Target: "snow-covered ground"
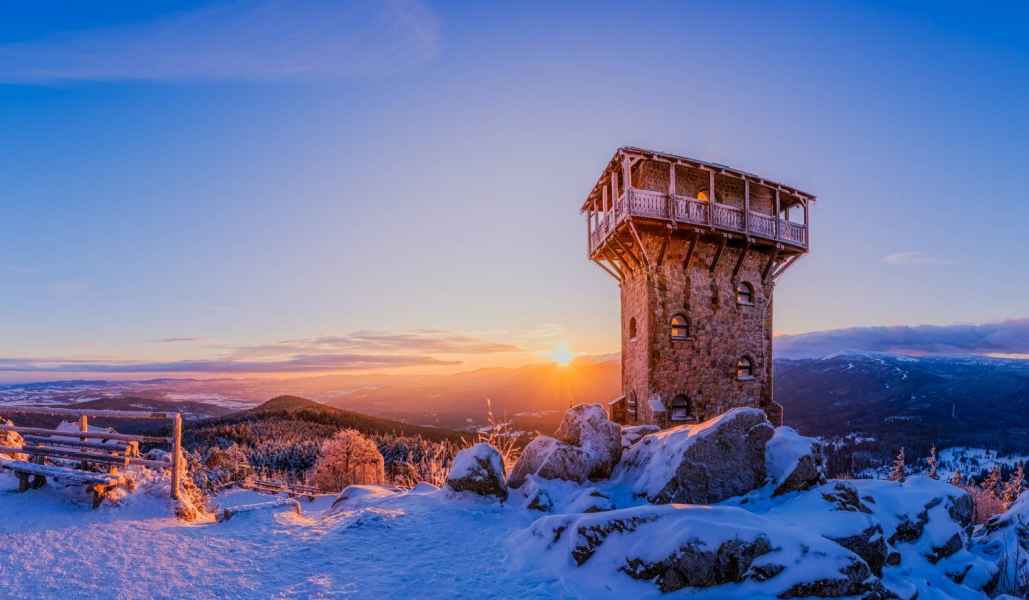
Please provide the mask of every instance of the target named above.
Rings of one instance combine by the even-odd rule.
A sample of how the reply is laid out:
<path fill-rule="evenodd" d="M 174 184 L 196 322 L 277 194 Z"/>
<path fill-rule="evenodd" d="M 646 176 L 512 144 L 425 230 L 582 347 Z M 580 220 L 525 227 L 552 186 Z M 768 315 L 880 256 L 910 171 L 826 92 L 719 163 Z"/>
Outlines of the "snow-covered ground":
<path fill-rule="evenodd" d="M 505 542 L 511 532 L 528 527 L 539 514 L 471 497 L 451 497 L 447 492 L 405 493 L 375 500 L 373 506 L 363 506 L 361 499 L 330 514 L 331 496 L 302 503 L 302 516 L 286 508 L 242 513 L 223 523 L 188 524 L 170 517 L 167 498 L 136 493 L 118 506 L 106 504 L 94 512 L 83 499 L 51 486 L 18 494 L 16 478 L 0 473 L 0 578 L 0 597 L 9 598 L 344 598 L 568 598 L 557 582 L 511 569 Z M 270 496 L 233 489 L 217 499 L 223 507 L 268 501 Z"/>

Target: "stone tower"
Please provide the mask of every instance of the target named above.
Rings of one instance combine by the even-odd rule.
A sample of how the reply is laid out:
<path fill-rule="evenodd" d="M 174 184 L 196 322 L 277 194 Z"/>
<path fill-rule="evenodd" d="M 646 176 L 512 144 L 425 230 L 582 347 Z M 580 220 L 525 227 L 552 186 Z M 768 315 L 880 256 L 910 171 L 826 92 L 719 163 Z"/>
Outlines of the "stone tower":
<path fill-rule="evenodd" d="M 703 421 L 736 406 L 762 407 L 775 425 L 782 423 L 782 408 L 773 400 L 772 361 L 773 290 L 776 281 L 809 247 L 809 207 L 815 196 L 746 172 L 685 157 L 628 147 L 618 149 L 581 207 L 587 218 L 588 257 L 619 281 L 621 293 L 621 348 L 623 395 L 610 403 L 611 419 L 626 424 L 655 424 L 662 427 Z"/>

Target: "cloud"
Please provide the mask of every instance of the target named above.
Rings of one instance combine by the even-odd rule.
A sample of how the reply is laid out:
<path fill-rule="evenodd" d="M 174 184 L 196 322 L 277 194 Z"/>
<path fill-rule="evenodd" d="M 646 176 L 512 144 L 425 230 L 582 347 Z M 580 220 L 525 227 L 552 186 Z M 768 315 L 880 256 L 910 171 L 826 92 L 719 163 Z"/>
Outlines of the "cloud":
<path fill-rule="evenodd" d="M 340 3 L 311 0 L 238 0 L 177 14 L 154 21 L 62 34 L 28 42 L 0 44 L 0 81 L 15 82 L 105 81 L 124 80 L 167 81 L 223 80 L 248 81 L 335 78 L 375 76 L 424 63 L 438 55 L 439 29 L 435 15 L 418 0 L 394 0 Z"/>
<path fill-rule="evenodd" d="M 494 342 L 466 334 L 423 329 L 404 333 L 376 331 L 358 331 L 347 335 L 327 336 L 282 341 L 277 343 L 251 346 L 231 347 L 234 357 L 267 357 L 293 353 L 348 352 L 383 352 L 387 353 L 404 352 L 435 354 L 488 354 L 523 351 L 520 347 L 508 343 Z"/>
<path fill-rule="evenodd" d="M 863 351 L 921 355 L 1016 355 L 1029 354 L 1029 317 L 995 323 L 972 325 L 865 327 L 859 327 L 776 337 L 774 341 L 777 356 L 787 358 L 819 357 L 843 351 Z"/>
<path fill-rule="evenodd" d="M 912 251 L 906 251 L 889 254 L 882 259 L 885 264 L 897 266 L 928 265 L 946 265 L 953 264 L 952 261 L 931 256 L 922 252 Z"/>
<path fill-rule="evenodd" d="M 159 362 L 106 360 L 96 361 L 72 359 L 38 359 L 0 358 L 0 372 L 47 373 L 234 373 L 271 374 L 306 373 L 372 369 L 394 367 L 459 365 L 461 361 L 448 361 L 426 356 L 400 355 L 323 354 L 319 355 L 300 355 L 277 361 L 243 361 L 231 359 L 188 360 Z"/>
<path fill-rule="evenodd" d="M 0 357 L 0 372 L 49 373 L 237 373 L 270 374 L 307 373 L 366 370 L 389 368 L 450 366 L 463 364 L 461 360 L 438 358 L 432 355 L 465 355 L 519 352 L 524 350 L 512 344 L 495 342 L 464 333 L 425 329 L 417 329 L 409 332 L 359 331 L 347 335 L 306 338 L 252 346 L 210 346 L 221 354 L 214 358 L 162 361 L 140 361 L 109 359 L 88 359 L 59 357 L 37 358 Z M 170 337 L 151 340 L 157 343 L 173 343 L 203 341 L 201 337 Z"/>

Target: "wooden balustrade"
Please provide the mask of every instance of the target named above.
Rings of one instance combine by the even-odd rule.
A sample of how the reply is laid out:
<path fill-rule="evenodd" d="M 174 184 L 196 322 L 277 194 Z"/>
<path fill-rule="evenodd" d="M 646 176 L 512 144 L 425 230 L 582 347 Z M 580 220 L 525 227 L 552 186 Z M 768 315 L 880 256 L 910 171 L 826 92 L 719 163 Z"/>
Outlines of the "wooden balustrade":
<path fill-rule="evenodd" d="M 808 229 L 806 225 L 794 223 L 785 219 L 779 218 L 778 239 L 776 235 L 776 220 L 775 216 L 718 203 L 712 203 L 694 198 L 650 190 L 630 188 L 615 200 L 611 210 L 601 215 L 590 236 L 591 250 L 599 248 L 624 219 L 631 216 L 665 220 L 700 225 L 713 225 L 718 228 L 806 247 L 808 243 Z M 709 221 L 709 211 L 713 211 L 712 217 Z"/>

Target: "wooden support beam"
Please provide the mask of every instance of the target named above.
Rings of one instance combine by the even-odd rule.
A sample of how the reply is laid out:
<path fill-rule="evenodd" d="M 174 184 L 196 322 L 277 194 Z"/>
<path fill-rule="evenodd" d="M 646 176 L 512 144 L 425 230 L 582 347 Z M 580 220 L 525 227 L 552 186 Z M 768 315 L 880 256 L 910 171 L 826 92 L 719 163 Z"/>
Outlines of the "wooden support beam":
<path fill-rule="evenodd" d="M 714 272 L 727 244 L 728 236 L 723 234 L 715 255 L 709 268 L 709 271 L 713 273 Z"/>
<path fill-rule="evenodd" d="M 666 230 L 666 235 L 662 242 L 658 255 L 656 262 L 656 264 L 659 268 L 663 264 L 668 246 L 669 246 L 672 235 L 673 228 L 669 225 Z"/>
<path fill-rule="evenodd" d="M 622 252 L 622 257 L 627 255 L 631 260 L 633 264 L 631 270 L 634 270 L 643 266 L 642 262 L 634 255 L 630 249 L 623 244 L 619 237 L 616 236 L 613 238 L 616 243 L 617 248 Z"/>
<path fill-rule="evenodd" d="M 172 420 L 172 435 L 173 439 L 172 450 L 172 462 L 171 495 L 172 499 L 178 500 L 180 498 L 181 486 L 181 479 L 184 473 L 182 446 L 182 417 L 180 413 L 175 413 Z"/>
<path fill-rule="evenodd" d="M 781 263 L 775 270 L 772 275 L 772 279 L 775 280 L 779 277 L 803 255 L 798 254 L 790 257 Z"/>
<path fill-rule="evenodd" d="M 771 254 L 767 264 L 762 273 L 762 281 L 766 283 L 781 249 L 783 248 L 782 244 L 776 243 Z"/>
<path fill-rule="evenodd" d="M 593 262 L 594 262 L 614 278 L 621 284 L 621 278 L 613 271 L 600 261 L 593 258 Z"/>
<path fill-rule="evenodd" d="M 649 270 L 653 268 L 653 263 L 650 258 L 639 234 L 632 220 L 629 220 L 629 228 L 633 237 L 639 246 L 647 268 Z"/>
<path fill-rule="evenodd" d="M 683 262 L 683 267 L 684 271 L 688 271 L 690 263 L 694 253 L 699 237 L 699 233 L 693 228 L 686 255 Z"/>
<path fill-rule="evenodd" d="M 714 229 L 714 207 L 716 199 L 715 190 L 716 181 L 715 178 L 715 172 L 708 168 L 709 176 L 708 207 L 708 224 Z"/>
<path fill-rule="evenodd" d="M 775 208 L 774 231 L 774 237 L 776 241 L 781 240 L 780 224 L 781 212 L 780 189 L 776 188 L 775 191 Z"/>
<path fill-rule="evenodd" d="M 625 274 L 619 267 L 615 260 L 611 255 L 615 253 L 610 251 L 606 251 L 602 257 L 607 260 L 609 266 L 614 270 L 618 277 L 619 283 L 625 280 Z"/>
<path fill-rule="evenodd" d="M 738 259 L 733 270 L 731 280 L 736 281 L 739 272 L 741 268 L 750 249 L 751 243 L 749 238 L 744 244 Z"/>

